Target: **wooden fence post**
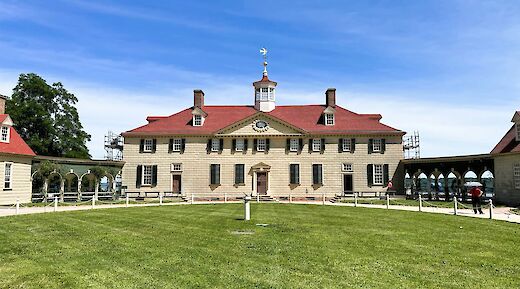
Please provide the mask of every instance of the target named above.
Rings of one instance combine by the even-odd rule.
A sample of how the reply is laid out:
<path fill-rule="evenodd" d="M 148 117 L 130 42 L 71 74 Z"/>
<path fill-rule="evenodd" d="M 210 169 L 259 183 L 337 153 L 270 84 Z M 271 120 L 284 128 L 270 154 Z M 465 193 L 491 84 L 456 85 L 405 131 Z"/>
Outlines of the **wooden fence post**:
<path fill-rule="evenodd" d="M 57 210 L 58 204 L 58 198 L 56 195 L 54 198 L 54 212 L 58 211 Z"/>
<path fill-rule="evenodd" d="M 419 212 L 423 211 L 422 210 L 422 196 L 423 195 L 419 194 Z"/>
<path fill-rule="evenodd" d="M 493 202 L 490 198 L 489 203 L 489 219 L 493 219 Z"/>
<path fill-rule="evenodd" d="M 389 194 L 386 194 L 386 208 L 389 209 Z"/>
<path fill-rule="evenodd" d="M 20 214 L 19 213 L 20 202 L 18 198 L 16 201 L 16 215 Z"/>
<path fill-rule="evenodd" d="M 454 199 L 454 215 L 458 215 L 458 207 L 457 200 L 457 196 L 455 196 Z"/>
<path fill-rule="evenodd" d="M 129 205 L 129 196 L 126 192 L 126 207 L 130 206 Z"/>
<path fill-rule="evenodd" d="M 354 194 L 354 206 L 357 207 L 358 203 L 358 194 L 356 191 Z"/>

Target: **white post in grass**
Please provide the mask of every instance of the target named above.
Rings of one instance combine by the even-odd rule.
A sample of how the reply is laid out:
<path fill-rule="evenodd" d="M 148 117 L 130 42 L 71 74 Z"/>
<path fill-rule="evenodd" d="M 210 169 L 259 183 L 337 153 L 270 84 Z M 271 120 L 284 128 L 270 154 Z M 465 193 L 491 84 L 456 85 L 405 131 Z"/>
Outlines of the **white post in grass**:
<path fill-rule="evenodd" d="M 289 203 L 292 203 L 292 195 L 290 192 L 289 197 Z"/>
<path fill-rule="evenodd" d="M 54 198 L 54 212 L 58 211 L 57 210 L 58 204 L 58 198 L 56 195 Z"/>
<path fill-rule="evenodd" d="M 95 207 L 95 196 L 92 196 L 92 209 L 96 208 Z"/>
<path fill-rule="evenodd" d="M 19 213 L 19 207 L 20 203 L 18 198 L 16 201 L 16 208 L 15 212 L 16 210 L 16 215 L 20 214 Z"/>
<path fill-rule="evenodd" d="M 244 219 L 245 221 L 249 221 L 250 219 L 250 206 L 251 196 L 245 196 L 244 199 Z"/>
<path fill-rule="evenodd" d="M 191 204 L 194 204 L 194 195 L 192 192 L 191 197 Z"/>
<path fill-rule="evenodd" d="M 161 194 L 159 194 L 159 205 L 162 206 L 163 202 L 163 195 Z"/>
<path fill-rule="evenodd" d="M 354 194 L 354 206 L 357 207 L 358 203 L 358 194 L 356 191 Z"/>
<path fill-rule="evenodd" d="M 491 199 L 489 201 L 489 219 L 493 219 L 493 203 Z"/>
<path fill-rule="evenodd" d="M 325 205 L 325 195 L 326 194 L 322 193 L 322 205 Z"/>
<path fill-rule="evenodd" d="M 257 192 L 256 198 L 257 196 L 256 200 L 257 198 L 257 203 L 259 203 L 259 194 Z"/>
<path fill-rule="evenodd" d="M 454 196 L 454 215 L 457 215 L 458 213 L 458 209 L 457 198 L 458 197 Z"/>
<path fill-rule="evenodd" d="M 389 209 L 389 194 L 386 194 L 386 209 Z"/>
<path fill-rule="evenodd" d="M 422 210 L 422 196 L 423 195 L 419 194 L 419 212 L 423 211 Z"/>
<path fill-rule="evenodd" d="M 227 194 L 225 191 L 224 196 L 224 203 L 227 203 Z"/>
<path fill-rule="evenodd" d="M 130 195 L 126 194 L 126 201 L 125 206 L 128 207 L 129 205 L 129 196 Z"/>

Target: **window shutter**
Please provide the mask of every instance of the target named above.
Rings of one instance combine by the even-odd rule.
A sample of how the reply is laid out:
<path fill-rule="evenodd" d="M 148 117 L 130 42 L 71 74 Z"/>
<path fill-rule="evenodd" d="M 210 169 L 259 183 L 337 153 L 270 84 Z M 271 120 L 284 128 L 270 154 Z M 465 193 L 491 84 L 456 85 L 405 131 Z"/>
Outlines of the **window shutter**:
<path fill-rule="evenodd" d="M 312 153 L 313 150 L 312 149 L 313 139 L 311 139 L 313 138 L 309 139 L 309 145 L 308 149 L 309 153 Z"/>
<path fill-rule="evenodd" d="M 291 140 L 292 139 L 288 138 L 286 140 L 286 152 L 287 154 L 290 150 L 290 144 Z"/>
<path fill-rule="evenodd" d="M 232 139 L 232 146 L 231 151 L 233 154 L 236 150 L 236 139 Z"/>
<path fill-rule="evenodd" d="M 299 164 L 295 164 L 295 184 L 300 184 L 299 173 Z"/>
<path fill-rule="evenodd" d="M 219 145 L 219 152 L 222 152 L 224 147 L 224 140 L 222 138 L 218 141 L 220 142 Z"/>
<path fill-rule="evenodd" d="M 247 151 L 248 147 L 248 139 L 244 139 L 244 151 Z"/>
<path fill-rule="evenodd" d="M 318 179 L 319 183 L 317 184 L 323 184 L 322 168 L 322 167 L 321 163 L 319 166 L 318 164 Z"/>
<path fill-rule="evenodd" d="M 211 148 L 212 140 L 210 139 L 208 139 L 207 146 L 206 150 L 207 148 L 207 153 L 210 153 L 211 152 Z"/>
<path fill-rule="evenodd" d="M 323 113 L 320 115 L 320 118 L 318 122 L 320 124 L 325 124 L 325 117 Z"/>
<path fill-rule="evenodd" d="M 270 139 L 268 139 L 270 138 L 266 139 L 266 152 L 268 152 L 270 148 Z"/>
<path fill-rule="evenodd" d="M 144 139 L 140 139 L 140 142 L 139 153 L 143 153 L 144 149 Z"/>
<path fill-rule="evenodd" d="M 338 144 L 338 152 L 341 153 L 343 152 L 343 140 L 344 139 L 340 138 Z"/>
<path fill-rule="evenodd" d="M 389 166 L 388 164 L 384 164 L 383 167 L 383 186 L 386 186 L 388 184 L 389 180 Z"/>
<path fill-rule="evenodd" d="M 372 187 L 373 185 L 373 166 L 372 164 L 368 164 L 367 167 L 367 181 L 368 187 Z"/>
<path fill-rule="evenodd" d="M 235 184 L 243 184 L 244 182 L 244 164 L 235 164 Z"/>
<path fill-rule="evenodd" d="M 184 153 L 186 145 L 186 139 L 183 138 L 181 141 L 181 153 Z"/>
<path fill-rule="evenodd" d="M 158 173 L 157 165 L 153 165 L 152 168 L 152 187 L 156 187 L 157 185 L 157 171 Z"/>
<path fill-rule="evenodd" d="M 168 151 L 170 154 L 173 150 L 173 139 L 170 138 L 169 141 Z"/>
<path fill-rule="evenodd" d="M 210 169 L 210 174 L 211 174 L 210 178 L 210 182 L 212 185 L 216 185 L 220 184 L 220 165 L 218 164 L 211 164 Z"/>
<path fill-rule="evenodd" d="M 322 154 L 325 150 L 325 138 L 322 138 L 321 141 L 321 152 Z"/>
<path fill-rule="evenodd" d="M 253 152 L 256 152 L 257 148 L 257 139 L 253 139 L 253 149 L 252 147 Z"/>
<path fill-rule="evenodd" d="M 303 144 L 303 139 L 300 138 L 299 141 L 299 152 L 300 154 L 303 149 L 304 143 Z"/>
<path fill-rule="evenodd" d="M 386 139 L 381 139 L 381 154 L 384 154 L 386 150 Z"/>
<path fill-rule="evenodd" d="M 152 144 L 152 153 L 155 153 L 156 151 L 157 143 L 157 139 L 153 139 Z"/>
<path fill-rule="evenodd" d="M 142 165 L 138 165 L 137 167 L 136 178 L 136 188 L 140 188 L 141 187 L 142 177 Z"/>
<path fill-rule="evenodd" d="M 220 184 L 220 166 L 218 163 L 215 167 L 215 184 Z"/>
<path fill-rule="evenodd" d="M 373 139 L 369 139 L 368 144 L 368 152 L 370 155 L 373 151 Z"/>
<path fill-rule="evenodd" d="M 313 183 L 314 185 L 318 185 L 322 184 L 322 173 L 321 169 L 322 165 L 318 164 L 313 164 L 312 169 L 313 167 Z"/>
<path fill-rule="evenodd" d="M 357 139 L 353 138 L 351 140 L 351 148 L 350 152 L 353 153 L 355 152 L 356 140 Z"/>

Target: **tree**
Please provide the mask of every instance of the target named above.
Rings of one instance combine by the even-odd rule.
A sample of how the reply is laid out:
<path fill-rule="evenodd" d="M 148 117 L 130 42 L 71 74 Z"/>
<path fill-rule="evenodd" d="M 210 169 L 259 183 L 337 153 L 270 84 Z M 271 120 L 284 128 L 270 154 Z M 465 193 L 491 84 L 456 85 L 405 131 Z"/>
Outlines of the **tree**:
<path fill-rule="evenodd" d="M 33 73 L 19 75 L 18 83 L 14 89 L 11 98 L 7 100 L 6 111 L 12 118 L 16 129 L 27 143 L 37 154 L 42 155 L 78 158 L 91 158 L 85 142 L 90 141 L 91 136 L 83 130 L 75 104 L 79 101 L 74 95 L 66 90 L 60 82 L 50 85 L 41 77 Z"/>

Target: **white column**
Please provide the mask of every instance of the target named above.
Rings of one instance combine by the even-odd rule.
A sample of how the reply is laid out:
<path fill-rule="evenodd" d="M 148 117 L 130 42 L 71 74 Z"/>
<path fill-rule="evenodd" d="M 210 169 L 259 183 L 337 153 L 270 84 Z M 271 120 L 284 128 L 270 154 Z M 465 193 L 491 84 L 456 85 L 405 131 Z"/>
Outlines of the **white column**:
<path fill-rule="evenodd" d="M 489 219 L 493 219 L 493 203 L 491 199 L 489 201 Z"/>
<path fill-rule="evenodd" d="M 422 196 L 423 195 L 419 194 L 419 210 L 421 213 L 422 209 Z"/>
<path fill-rule="evenodd" d="M 227 203 L 227 194 L 225 191 L 224 196 L 224 202 Z"/>
<path fill-rule="evenodd" d="M 250 203 L 251 197 L 247 196 L 244 199 L 244 219 L 245 221 L 249 221 L 250 219 Z"/>
<path fill-rule="evenodd" d="M 354 206 L 357 207 L 358 201 L 358 194 L 356 191 L 354 194 Z"/>
<path fill-rule="evenodd" d="M 458 213 L 458 207 L 457 200 L 457 196 L 455 196 L 454 199 L 454 215 L 457 215 Z"/>
<path fill-rule="evenodd" d="M 58 204 L 58 196 L 54 196 L 54 212 L 58 211 L 57 210 Z"/>
<path fill-rule="evenodd" d="M 159 194 L 159 205 L 162 205 L 163 201 L 163 196 L 160 192 Z"/>

